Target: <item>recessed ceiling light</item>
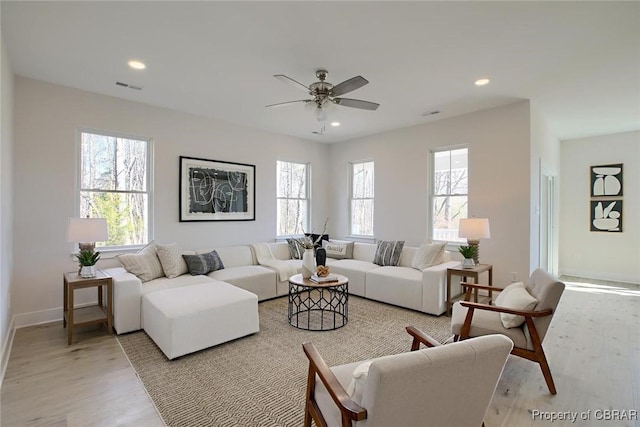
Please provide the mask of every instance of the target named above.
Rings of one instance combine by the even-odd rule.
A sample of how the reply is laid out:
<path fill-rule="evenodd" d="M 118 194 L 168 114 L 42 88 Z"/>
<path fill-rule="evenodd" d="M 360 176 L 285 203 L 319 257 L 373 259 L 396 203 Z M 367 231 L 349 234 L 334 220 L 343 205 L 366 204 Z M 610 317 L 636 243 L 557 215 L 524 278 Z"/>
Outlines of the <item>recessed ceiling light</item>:
<path fill-rule="evenodd" d="M 337 127 L 340 126 L 340 122 L 331 122 L 331 126 L 333 127 Z"/>
<path fill-rule="evenodd" d="M 128 65 L 132 68 L 139 70 L 145 69 L 146 67 L 147 66 L 143 63 L 139 61 L 135 60 L 130 60 L 128 63 Z"/>
<path fill-rule="evenodd" d="M 490 81 L 490 80 L 486 78 L 482 78 L 475 81 L 475 85 L 479 86 L 483 86 L 488 84 Z"/>

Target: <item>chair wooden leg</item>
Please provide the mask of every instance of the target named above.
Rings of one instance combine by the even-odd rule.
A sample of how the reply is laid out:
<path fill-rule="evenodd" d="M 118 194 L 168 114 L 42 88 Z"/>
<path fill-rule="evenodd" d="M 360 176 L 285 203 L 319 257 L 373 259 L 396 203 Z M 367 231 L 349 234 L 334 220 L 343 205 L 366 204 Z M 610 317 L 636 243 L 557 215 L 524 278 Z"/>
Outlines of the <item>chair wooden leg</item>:
<path fill-rule="evenodd" d="M 539 364 L 549 390 L 552 395 L 556 395 L 557 393 L 551 372 L 545 355 L 540 347 L 541 352 L 540 356 Z"/>
<path fill-rule="evenodd" d="M 529 331 L 532 342 L 534 348 L 535 356 L 533 360 L 539 364 L 549 390 L 552 395 L 556 395 L 557 393 L 550 369 L 542 345 L 540 338 L 532 318 L 526 317 L 525 319 L 527 327 Z"/>

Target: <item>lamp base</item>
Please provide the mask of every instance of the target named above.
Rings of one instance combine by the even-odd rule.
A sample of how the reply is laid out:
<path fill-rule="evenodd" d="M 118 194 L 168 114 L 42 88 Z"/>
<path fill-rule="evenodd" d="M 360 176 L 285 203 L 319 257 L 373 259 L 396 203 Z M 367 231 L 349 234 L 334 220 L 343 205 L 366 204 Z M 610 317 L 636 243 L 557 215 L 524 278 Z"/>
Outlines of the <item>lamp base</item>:
<path fill-rule="evenodd" d="M 480 264 L 479 263 L 479 240 L 471 239 L 467 239 L 467 244 L 475 249 L 473 259 L 476 265 Z"/>
<path fill-rule="evenodd" d="M 78 243 L 79 249 L 80 251 L 84 251 L 88 250 L 89 251 L 94 252 L 95 248 L 95 242 L 91 242 L 93 243 Z"/>

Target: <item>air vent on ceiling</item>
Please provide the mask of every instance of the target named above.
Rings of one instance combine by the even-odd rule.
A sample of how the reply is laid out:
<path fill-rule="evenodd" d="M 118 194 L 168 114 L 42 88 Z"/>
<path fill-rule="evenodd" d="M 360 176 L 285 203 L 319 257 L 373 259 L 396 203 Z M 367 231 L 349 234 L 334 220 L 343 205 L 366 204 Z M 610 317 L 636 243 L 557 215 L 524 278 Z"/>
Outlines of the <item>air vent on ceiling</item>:
<path fill-rule="evenodd" d="M 116 85 L 132 89 L 136 90 L 140 90 L 143 88 L 141 87 L 132 85 L 127 83 L 116 81 L 115 83 Z"/>

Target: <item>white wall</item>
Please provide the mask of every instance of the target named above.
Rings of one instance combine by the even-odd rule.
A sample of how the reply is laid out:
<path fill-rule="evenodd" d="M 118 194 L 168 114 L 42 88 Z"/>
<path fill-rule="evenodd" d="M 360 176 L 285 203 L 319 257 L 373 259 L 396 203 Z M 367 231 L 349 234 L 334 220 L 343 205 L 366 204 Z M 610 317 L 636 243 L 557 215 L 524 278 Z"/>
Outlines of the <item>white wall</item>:
<path fill-rule="evenodd" d="M 15 83 L 15 143 L 14 208 L 15 226 L 14 235 L 15 285 L 13 295 L 14 312 L 20 315 L 16 320 L 17 325 L 61 318 L 62 294 L 62 273 L 78 267 L 71 257 L 72 244 L 66 242 L 67 217 L 74 215 L 75 187 L 76 129 L 82 127 L 153 138 L 155 152 L 155 193 L 154 198 L 155 240 L 159 242 L 177 242 L 185 248 L 199 248 L 273 240 L 276 232 L 275 167 L 277 159 L 312 163 L 312 171 L 320 173 L 329 167 L 329 149 L 327 145 L 250 129 L 218 121 L 55 85 L 17 76 Z M 256 164 L 256 220 L 244 222 L 179 223 L 178 216 L 179 155 Z M 313 186 L 313 226 L 320 227 L 328 212 L 328 181 L 315 178 Z M 92 292 L 81 296 L 79 303 L 96 300 Z"/>
<path fill-rule="evenodd" d="M 530 254 L 530 269 L 532 270 L 540 266 L 540 251 L 545 249 L 540 247 L 541 235 L 540 225 L 542 216 L 541 207 L 544 208 L 546 204 L 541 201 L 541 174 L 555 177 L 559 190 L 560 172 L 560 141 L 553 135 L 543 114 L 533 105 L 531 111 L 531 146 L 530 169 L 530 191 L 531 197 L 530 230 L 531 247 Z M 558 271 L 558 230 L 557 226 L 559 219 L 559 191 L 555 195 L 555 210 L 553 214 L 555 227 L 552 231 L 552 246 L 553 260 L 548 269 L 554 274 Z"/>
<path fill-rule="evenodd" d="M 494 265 L 494 283 L 507 283 L 511 278 L 511 272 L 517 272 L 519 278 L 528 278 L 530 245 L 530 194 L 529 102 L 522 102 L 502 107 L 372 136 L 331 146 L 331 159 L 332 193 L 331 200 L 333 233 L 342 236 L 348 235 L 349 185 L 349 162 L 371 159 L 375 161 L 375 203 L 374 230 L 376 238 L 382 240 L 405 240 L 407 245 L 418 246 L 427 235 L 429 184 L 429 150 L 441 147 L 464 145 L 469 146 L 469 214 L 478 217 L 489 217 L 491 227 L 491 238 L 480 242 L 480 260 Z"/>
<path fill-rule="evenodd" d="M 560 230 L 560 273 L 590 278 L 614 280 L 635 283 L 640 283 L 640 207 L 640 131 L 561 141 L 562 172 Z M 590 232 L 590 166 L 623 163 L 623 233 Z"/>
<path fill-rule="evenodd" d="M 4 43 L 0 34 L 0 384 L 8 361 L 9 341 L 12 333 L 10 321 L 12 314 L 11 299 L 12 277 L 12 197 L 13 119 L 13 74 L 8 59 Z"/>

